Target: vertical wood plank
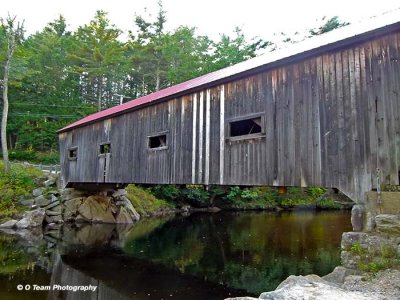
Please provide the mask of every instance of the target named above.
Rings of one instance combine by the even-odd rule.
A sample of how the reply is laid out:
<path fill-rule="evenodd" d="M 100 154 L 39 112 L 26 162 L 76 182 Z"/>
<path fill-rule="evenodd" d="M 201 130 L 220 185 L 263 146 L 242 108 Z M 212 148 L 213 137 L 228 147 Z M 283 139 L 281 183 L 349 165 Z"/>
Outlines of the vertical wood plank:
<path fill-rule="evenodd" d="M 222 184 L 224 183 L 224 168 L 225 146 L 225 89 L 224 85 L 222 85 L 220 91 L 220 101 L 219 99 L 220 106 L 219 129 L 220 133 L 219 140 L 220 141 L 219 148 L 219 183 Z"/>

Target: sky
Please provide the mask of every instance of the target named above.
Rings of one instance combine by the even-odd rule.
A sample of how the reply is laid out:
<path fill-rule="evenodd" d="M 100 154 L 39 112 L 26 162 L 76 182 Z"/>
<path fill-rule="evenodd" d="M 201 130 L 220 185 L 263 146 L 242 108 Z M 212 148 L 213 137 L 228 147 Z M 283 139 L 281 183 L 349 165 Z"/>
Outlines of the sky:
<path fill-rule="evenodd" d="M 341 20 L 353 23 L 369 17 L 400 8 L 400 2 L 396 0 L 334 0 L 326 1 L 305 0 L 299 1 L 291 0 L 246 0 L 242 1 L 228 0 L 199 0 L 195 1 L 185 0 L 163 0 L 163 5 L 167 13 L 167 30 L 172 30 L 181 25 L 197 28 L 197 33 L 216 39 L 223 33 L 227 34 L 232 33 L 235 26 L 240 26 L 247 37 L 258 37 L 268 40 L 275 33 L 285 32 L 290 35 L 297 31 L 302 32 L 321 24 L 321 18 L 325 16 L 329 18 L 337 15 Z M 39 31 L 48 23 L 54 20 L 60 14 L 65 15 L 69 30 L 74 30 L 79 26 L 89 22 L 93 17 L 96 10 L 108 11 L 111 22 L 124 31 L 133 29 L 133 22 L 135 14 L 146 16 L 150 13 L 154 17 L 158 11 L 157 0 L 19 0 L 1 0 L 0 17 L 5 18 L 7 14 L 16 15 L 19 20 L 24 20 L 28 35 Z"/>

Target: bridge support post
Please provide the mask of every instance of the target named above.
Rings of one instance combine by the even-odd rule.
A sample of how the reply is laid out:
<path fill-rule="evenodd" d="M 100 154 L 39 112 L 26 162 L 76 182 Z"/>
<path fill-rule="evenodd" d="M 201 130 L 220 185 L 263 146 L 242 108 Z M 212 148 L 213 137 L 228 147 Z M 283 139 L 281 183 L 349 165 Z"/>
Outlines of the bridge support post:
<path fill-rule="evenodd" d="M 400 191 L 390 192 L 385 191 L 378 194 L 377 192 L 372 191 L 366 193 L 365 198 L 365 203 L 359 203 L 353 206 L 351 216 L 351 222 L 353 227 L 353 231 L 370 231 L 374 229 L 376 225 L 375 222 L 375 218 L 377 215 L 384 214 L 400 215 Z"/>

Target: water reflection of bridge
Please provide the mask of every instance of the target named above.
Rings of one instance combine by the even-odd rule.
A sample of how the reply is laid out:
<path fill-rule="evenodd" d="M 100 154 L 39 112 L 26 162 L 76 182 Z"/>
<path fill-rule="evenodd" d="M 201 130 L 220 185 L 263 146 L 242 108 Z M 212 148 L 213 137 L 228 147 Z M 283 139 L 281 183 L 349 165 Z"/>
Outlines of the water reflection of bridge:
<path fill-rule="evenodd" d="M 36 252 L 41 268 L 45 268 L 50 276 L 46 284 L 54 284 L 74 286 L 94 285 L 98 287 L 95 292 L 52 291 L 47 295 L 48 299 L 102 299 L 154 299 L 169 298 L 208 299 L 222 299 L 234 295 L 257 295 L 261 292 L 274 289 L 283 279 L 292 274 L 311 274 L 326 275 L 340 262 L 338 248 L 342 232 L 350 229 L 348 212 L 317 213 L 308 211 L 295 213 L 259 213 L 255 212 L 241 213 L 198 214 L 184 217 L 145 219 L 132 226 L 122 226 L 94 224 L 66 225 L 54 228 L 46 228 L 43 237 L 39 234 L 33 238 L 20 232 L 30 241 L 24 246 L 27 252 L 32 253 Z"/>

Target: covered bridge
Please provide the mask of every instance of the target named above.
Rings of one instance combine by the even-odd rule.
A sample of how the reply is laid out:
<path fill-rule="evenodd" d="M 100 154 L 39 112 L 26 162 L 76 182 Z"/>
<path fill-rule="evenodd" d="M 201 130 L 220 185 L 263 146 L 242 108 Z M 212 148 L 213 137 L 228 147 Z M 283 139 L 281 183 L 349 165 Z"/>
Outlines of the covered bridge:
<path fill-rule="evenodd" d="M 74 186 L 83 184 L 122 185 L 129 183 L 152 184 L 252 185 L 279 186 L 316 186 L 337 188 L 356 201 L 363 201 L 364 193 L 377 187 L 377 183 L 399 185 L 400 148 L 400 14 L 396 12 L 366 22 L 348 26 L 294 45 L 287 49 L 270 53 L 188 81 L 91 115 L 59 130 L 62 174 L 64 186 Z"/>

